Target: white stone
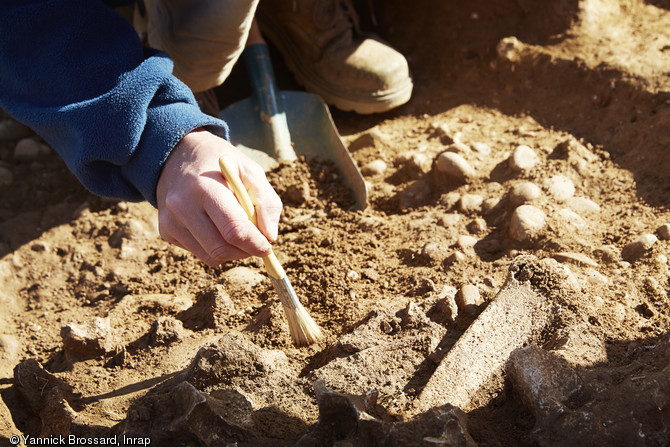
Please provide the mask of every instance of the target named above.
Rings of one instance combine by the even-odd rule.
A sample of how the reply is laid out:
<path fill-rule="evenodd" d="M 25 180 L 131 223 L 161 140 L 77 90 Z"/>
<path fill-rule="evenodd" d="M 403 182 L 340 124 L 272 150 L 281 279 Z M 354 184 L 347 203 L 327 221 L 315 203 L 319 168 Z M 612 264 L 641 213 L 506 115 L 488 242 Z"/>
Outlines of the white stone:
<path fill-rule="evenodd" d="M 460 200 L 460 210 L 467 214 L 474 213 L 480 213 L 484 199 L 483 197 L 477 194 L 464 194 Z"/>
<path fill-rule="evenodd" d="M 466 312 L 473 310 L 472 308 L 478 306 L 483 303 L 483 298 L 482 300 L 481 294 L 477 286 L 471 284 L 467 284 L 462 287 L 459 294 L 457 295 L 456 300 L 459 309 Z"/>
<path fill-rule="evenodd" d="M 481 155 L 486 156 L 490 155 L 492 151 L 491 147 L 485 143 L 477 142 L 473 143 L 472 144 L 472 149 L 476 152 Z"/>
<path fill-rule="evenodd" d="M 370 176 L 377 175 L 383 173 L 387 168 L 387 164 L 382 160 L 378 159 L 370 162 L 361 167 L 361 172 L 363 175 Z"/>
<path fill-rule="evenodd" d="M 14 175 L 12 171 L 10 169 L 0 166 L 0 186 L 8 186 L 12 184 L 14 180 Z"/>
<path fill-rule="evenodd" d="M 510 189 L 509 194 L 509 199 L 511 204 L 515 207 L 532 201 L 540 197 L 542 193 L 540 188 L 536 185 L 530 182 L 523 182 L 515 185 Z"/>
<path fill-rule="evenodd" d="M 529 205 L 521 205 L 515 209 L 510 221 L 510 225 L 509 229 L 511 238 L 521 242 L 532 238 L 544 228 L 546 223 L 546 216 L 544 212 L 535 206 Z"/>
<path fill-rule="evenodd" d="M 359 273 L 353 270 L 350 270 L 347 274 L 347 279 L 351 281 L 355 281 L 359 279 L 360 277 Z"/>
<path fill-rule="evenodd" d="M 437 157 L 436 164 L 438 171 L 456 180 L 462 181 L 475 176 L 475 170 L 461 155 L 451 152 L 443 152 Z"/>
<path fill-rule="evenodd" d="M 558 174 L 551 177 L 544 182 L 544 186 L 552 197 L 559 201 L 564 201 L 574 196 L 575 190 L 575 185 L 568 177 L 562 174 Z"/>
<path fill-rule="evenodd" d="M 622 251 L 622 256 L 625 261 L 634 262 L 646 254 L 659 239 L 653 234 L 648 233 L 640 236 L 635 240 L 624 247 Z"/>
<path fill-rule="evenodd" d="M 459 247 L 463 250 L 466 250 L 472 248 L 477 244 L 478 240 L 478 239 L 472 236 L 468 235 L 462 235 L 458 237 L 458 241 L 457 243 Z"/>
<path fill-rule="evenodd" d="M 574 211 L 582 215 L 588 216 L 598 214 L 601 209 L 600 205 L 590 199 L 583 197 L 571 197 L 566 200 L 566 205 Z"/>
<path fill-rule="evenodd" d="M 558 211 L 558 216 L 567 227 L 572 230 L 582 230 L 588 228 L 588 222 L 581 217 L 580 215 L 569 209 L 565 208 Z"/>
<path fill-rule="evenodd" d="M 509 166 L 514 172 L 527 172 L 534 168 L 538 162 L 538 157 L 534 150 L 525 145 L 519 145 L 514 151 L 508 160 Z"/>

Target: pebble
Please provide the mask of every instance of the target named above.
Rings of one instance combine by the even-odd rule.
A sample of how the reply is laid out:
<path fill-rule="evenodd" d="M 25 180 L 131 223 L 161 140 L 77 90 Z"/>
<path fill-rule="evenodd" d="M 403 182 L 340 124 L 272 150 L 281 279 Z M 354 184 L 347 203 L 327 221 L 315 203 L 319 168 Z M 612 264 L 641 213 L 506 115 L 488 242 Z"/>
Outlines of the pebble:
<path fill-rule="evenodd" d="M 266 277 L 258 270 L 250 267 L 242 266 L 237 266 L 228 270 L 223 273 L 223 278 L 225 281 L 227 290 L 249 293 L 252 293 L 258 286 L 267 281 Z"/>
<path fill-rule="evenodd" d="M 528 146 L 524 145 L 519 145 L 514 151 L 508 160 L 509 166 L 514 172 L 525 172 L 529 171 L 535 167 L 539 160 L 535 151 Z"/>
<path fill-rule="evenodd" d="M 349 281 L 357 281 L 360 277 L 359 273 L 354 270 L 350 270 L 347 274 L 346 276 Z"/>
<path fill-rule="evenodd" d="M 459 294 L 456 297 L 456 302 L 460 310 L 466 313 L 472 313 L 475 309 L 475 308 L 483 303 L 483 299 L 482 298 L 478 287 L 471 284 L 467 284 L 462 287 Z"/>
<path fill-rule="evenodd" d="M 351 151 L 355 151 L 363 148 L 370 147 L 376 147 L 385 144 L 387 137 L 377 128 L 373 128 L 362 134 L 351 143 L 350 142 L 349 149 Z"/>
<path fill-rule="evenodd" d="M 31 132 L 28 127 L 14 120 L 10 119 L 6 119 L 1 121 L 0 122 L 0 141 L 11 141 L 18 140 L 25 137 L 29 136 Z"/>
<path fill-rule="evenodd" d="M 582 230 L 588 228 L 588 222 L 581 217 L 581 216 L 570 209 L 565 208 L 558 211 L 558 216 L 565 224 L 569 229 Z"/>
<path fill-rule="evenodd" d="M 448 152 L 456 153 L 461 154 L 467 154 L 471 152 L 471 148 L 467 145 L 463 143 L 459 142 L 455 142 L 447 146 L 445 150 Z"/>
<path fill-rule="evenodd" d="M 487 214 L 494 210 L 500 203 L 500 199 L 498 198 L 488 198 L 486 199 L 485 199 L 482 205 L 482 213 Z"/>
<path fill-rule="evenodd" d="M 543 229 L 546 223 L 546 217 L 544 212 L 535 206 L 529 205 L 521 205 L 515 209 L 510 221 L 510 234 L 512 238 L 520 242 L 530 239 Z"/>
<path fill-rule="evenodd" d="M 14 161 L 29 163 L 35 161 L 42 155 L 48 154 L 48 148 L 31 138 L 24 138 L 17 142 L 14 151 Z"/>
<path fill-rule="evenodd" d="M 446 257 L 446 252 L 442 245 L 438 243 L 434 242 L 429 242 L 422 247 L 421 254 L 422 256 L 430 261 L 431 263 L 436 264 L 442 261 Z"/>
<path fill-rule="evenodd" d="M 91 358 L 111 350 L 114 344 L 111 342 L 112 334 L 109 318 L 94 317 L 96 318 L 81 325 L 72 323 L 65 325 L 61 328 L 61 335 L 63 342 L 63 346 L 68 356 Z"/>
<path fill-rule="evenodd" d="M 665 224 L 656 229 L 656 233 L 657 233 L 660 240 L 670 240 L 670 224 Z"/>
<path fill-rule="evenodd" d="M 363 175 L 370 176 L 381 174 L 387 170 L 387 164 L 382 160 L 378 159 L 370 162 L 366 164 L 361 167 L 361 172 Z"/>
<path fill-rule="evenodd" d="M 445 262 L 449 265 L 462 262 L 466 260 L 466 256 L 461 252 L 457 251 L 455 251 L 445 259 Z"/>
<path fill-rule="evenodd" d="M 528 202 L 531 202 L 541 196 L 541 189 L 536 185 L 530 182 L 523 182 L 513 186 L 509 192 L 509 199 L 512 206 L 516 207 L 524 204 Z"/>
<path fill-rule="evenodd" d="M 468 214 L 477 213 L 481 212 L 482 205 L 484 201 L 483 197 L 477 194 L 464 194 L 460 200 L 460 210 L 464 213 Z"/>
<path fill-rule="evenodd" d="M 469 232 L 473 234 L 481 234 L 487 231 L 488 226 L 485 220 L 481 218 L 477 218 L 468 223 L 466 227 Z"/>
<path fill-rule="evenodd" d="M 485 143 L 477 142 L 473 143 L 472 144 L 472 149 L 476 152 L 481 155 L 486 156 L 491 155 L 492 151 L 491 147 Z"/>
<path fill-rule="evenodd" d="M 558 174 L 547 179 L 544 183 L 545 188 L 546 188 L 551 196 L 560 201 L 564 201 L 574 196 L 575 190 L 575 185 L 566 175 Z"/>
<path fill-rule="evenodd" d="M 440 204 L 444 205 L 445 207 L 450 208 L 454 207 L 460 200 L 461 196 L 461 194 L 456 191 L 451 191 L 451 192 L 444 194 L 440 197 Z"/>
<path fill-rule="evenodd" d="M 597 285 L 605 285 L 609 282 L 609 278 L 608 278 L 599 272 L 591 268 L 586 270 L 585 274 L 590 284 Z"/>
<path fill-rule="evenodd" d="M 14 180 L 14 175 L 12 171 L 10 169 L 0 166 L 0 186 L 8 186 L 12 184 Z"/>
<path fill-rule="evenodd" d="M 454 180 L 463 181 L 476 175 L 474 168 L 470 165 L 468 161 L 459 154 L 451 152 L 443 152 L 437 157 L 436 166 L 438 171 L 454 179 Z"/>
<path fill-rule="evenodd" d="M 612 308 L 612 314 L 616 321 L 621 322 L 625 321 L 626 317 L 626 310 L 625 306 L 621 303 L 615 303 L 613 307 Z"/>
<path fill-rule="evenodd" d="M 458 237 L 457 244 L 462 250 L 467 250 L 472 248 L 477 244 L 478 240 L 478 239 L 472 236 L 468 235 L 462 235 Z"/>
<path fill-rule="evenodd" d="M 634 241 L 625 246 L 622 251 L 622 257 L 625 261 L 634 262 L 644 256 L 653 246 L 659 239 L 653 234 L 648 233 L 640 236 Z"/>
<path fill-rule="evenodd" d="M 449 227 L 456 226 L 460 221 L 462 217 L 462 215 L 454 213 L 449 213 L 440 217 L 439 222 L 439 224 L 445 227 Z"/>
<path fill-rule="evenodd" d="M 410 171 L 414 175 L 425 173 L 429 171 L 431 166 L 432 160 L 428 155 L 419 150 L 406 153 L 396 158 L 397 164 L 402 166 Z"/>
<path fill-rule="evenodd" d="M 587 198 L 583 197 L 571 197 L 566 200 L 566 205 L 571 209 L 576 212 L 587 216 L 596 214 L 600 212 L 601 208 L 597 203 Z"/>
<path fill-rule="evenodd" d="M 438 309 L 448 323 L 454 323 L 458 316 L 458 306 L 456 302 L 456 296 L 458 292 L 456 288 L 452 286 L 444 285 L 438 295 Z"/>

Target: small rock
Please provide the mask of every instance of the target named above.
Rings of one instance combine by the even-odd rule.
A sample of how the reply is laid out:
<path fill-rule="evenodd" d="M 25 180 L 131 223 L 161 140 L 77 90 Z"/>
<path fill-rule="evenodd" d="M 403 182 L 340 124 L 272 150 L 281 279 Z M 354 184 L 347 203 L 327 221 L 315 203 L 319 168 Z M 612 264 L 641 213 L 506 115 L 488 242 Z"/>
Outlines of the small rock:
<path fill-rule="evenodd" d="M 468 235 L 462 235 L 458 237 L 457 244 L 461 249 L 465 251 L 472 248 L 477 244 L 478 240 L 478 239 L 472 236 Z"/>
<path fill-rule="evenodd" d="M 448 208 L 452 208 L 458 203 L 459 203 L 461 196 L 461 194 L 456 191 L 451 191 L 451 192 L 444 194 L 440 197 L 440 204 L 441 204 Z"/>
<path fill-rule="evenodd" d="M 533 238 L 545 227 L 546 219 L 545 213 L 537 207 L 530 205 L 521 205 L 515 209 L 510 221 L 509 229 L 511 237 L 519 242 L 523 242 Z"/>
<path fill-rule="evenodd" d="M 94 317 L 96 318 L 81 325 L 71 323 L 64 325 L 61 329 L 61 335 L 66 356 L 73 360 L 92 358 L 111 350 L 113 346 L 112 339 L 112 333 L 109 318 Z"/>
<path fill-rule="evenodd" d="M 665 224 L 656 229 L 656 233 L 657 233 L 660 240 L 670 240 L 670 224 Z"/>
<path fill-rule="evenodd" d="M 462 262 L 466 260 L 466 256 L 461 252 L 457 251 L 455 251 L 445 259 L 445 264 L 449 265 Z"/>
<path fill-rule="evenodd" d="M 226 287 L 231 293 L 240 294 L 251 294 L 259 285 L 268 279 L 258 270 L 253 268 L 242 266 L 234 267 L 224 272 L 223 277 Z"/>
<path fill-rule="evenodd" d="M 487 156 L 491 154 L 492 150 L 490 146 L 484 143 L 478 142 L 474 142 L 476 143 L 472 143 L 472 149 L 479 154 L 483 156 Z"/>
<path fill-rule="evenodd" d="M 0 186 L 7 186 L 11 185 L 14 181 L 14 175 L 12 171 L 6 167 L 0 166 Z"/>
<path fill-rule="evenodd" d="M 432 136 L 439 138 L 442 142 L 446 144 L 450 144 L 454 142 L 453 133 L 449 127 L 446 123 L 441 123 L 433 122 L 431 124 L 431 128 L 434 129 L 434 135 Z"/>
<path fill-rule="evenodd" d="M 530 182 L 523 182 L 513 186 L 509 192 L 509 199 L 512 206 L 516 207 L 524 204 L 528 202 L 531 202 L 541 196 L 541 192 L 540 188 L 536 185 Z"/>
<path fill-rule="evenodd" d="M 599 286 L 605 285 L 609 283 L 609 278 L 605 276 L 596 270 L 590 268 L 585 271 L 586 277 L 589 283 Z"/>
<path fill-rule="evenodd" d="M 535 151 L 528 146 L 524 145 L 519 145 L 514 151 L 508 160 L 509 166 L 514 172 L 528 172 L 536 166 L 539 160 Z"/>
<path fill-rule="evenodd" d="M 0 141 L 12 141 L 21 139 L 26 137 L 30 135 L 31 131 L 28 127 L 14 120 L 10 119 L 6 119 L 1 121 L 0 122 Z"/>
<path fill-rule="evenodd" d="M 189 308 L 179 313 L 178 317 L 183 323 L 184 327 L 193 330 L 200 330 L 206 328 L 217 328 L 224 327 L 229 316 L 235 313 L 235 306 L 223 285 L 216 284 L 208 288 L 199 292 L 196 296 L 196 302 Z M 245 285 L 241 287 L 249 287 Z"/>
<path fill-rule="evenodd" d="M 597 203 L 587 198 L 583 197 L 571 197 L 566 200 L 566 205 L 571 209 L 576 212 L 586 216 L 598 214 L 601 208 Z"/>
<path fill-rule="evenodd" d="M 357 281 L 360 277 L 359 273 L 354 270 L 350 270 L 347 274 L 346 276 L 349 281 Z"/>
<path fill-rule="evenodd" d="M 30 246 L 31 250 L 40 253 L 45 253 L 49 252 L 50 249 L 49 244 L 43 241 L 36 241 Z"/>
<path fill-rule="evenodd" d="M 621 303 L 615 303 L 612 307 L 612 314 L 615 320 L 620 323 L 624 322 L 626 318 L 627 314 L 626 307 Z"/>
<path fill-rule="evenodd" d="M 361 172 L 363 175 L 370 176 L 381 174 L 387 170 L 387 164 L 382 160 L 378 159 L 370 162 L 366 164 L 361 167 Z"/>
<path fill-rule="evenodd" d="M 458 181 L 464 181 L 470 178 L 475 177 L 476 173 L 472 166 L 461 155 L 451 152 L 444 152 L 437 157 L 436 164 L 437 170 L 452 179 Z"/>
<path fill-rule="evenodd" d="M 566 175 L 558 174 L 545 180 L 544 185 L 547 190 L 548 190 L 549 194 L 559 201 L 564 201 L 574 196 L 575 190 L 575 185 Z"/>
<path fill-rule="evenodd" d="M 412 152 L 405 153 L 401 155 L 396 159 L 396 163 L 408 171 L 411 175 L 416 176 L 424 174 L 430 170 L 432 159 L 425 153 L 418 151 L 410 151 Z"/>
<path fill-rule="evenodd" d="M 488 228 L 487 224 L 485 220 L 481 218 L 474 218 L 465 228 L 472 234 L 481 234 L 486 232 Z"/>
<path fill-rule="evenodd" d="M 151 346 L 169 345 L 180 340 L 184 337 L 184 329 L 181 321 L 171 317 L 161 316 L 153 323 L 149 333 L 149 342 Z"/>
<path fill-rule="evenodd" d="M 462 215 L 461 214 L 453 213 L 448 213 L 442 216 L 441 216 L 439 220 L 439 224 L 443 226 L 448 228 L 456 226 L 460 221 L 462 217 Z"/>
<path fill-rule="evenodd" d="M 437 308 L 440 313 L 446 322 L 453 324 L 456 320 L 458 316 L 458 306 L 456 301 L 456 297 L 459 291 L 455 287 L 446 285 L 444 285 L 438 295 Z"/>
<path fill-rule="evenodd" d="M 481 212 L 481 209 L 484 199 L 481 195 L 475 194 L 464 194 L 460 200 L 460 210 L 464 213 L 468 214 L 472 214 Z"/>
<path fill-rule="evenodd" d="M 130 241 L 135 240 L 140 240 L 146 233 L 141 223 L 138 220 L 132 219 L 123 224 L 109 237 L 108 242 L 109 245 L 114 248 L 121 248 L 124 240 Z"/>
<path fill-rule="evenodd" d="M 588 228 L 588 222 L 581 217 L 581 216 L 570 209 L 565 208 L 558 211 L 557 215 L 562 222 L 568 230 L 582 230 Z"/>
<path fill-rule="evenodd" d="M 435 242 L 431 242 L 424 245 L 421 251 L 421 256 L 428 260 L 431 265 L 436 265 L 443 261 L 446 256 L 446 251 L 443 245 Z"/>
<path fill-rule="evenodd" d="M 24 138 L 19 141 L 16 145 L 14 151 L 14 160 L 18 162 L 22 162 L 27 163 L 35 161 L 45 152 L 41 144 L 31 138 Z"/>
<path fill-rule="evenodd" d="M 471 152 L 471 150 L 469 146 L 463 143 L 459 142 L 456 142 L 446 147 L 445 151 L 449 152 L 461 154 L 467 154 Z"/>
<path fill-rule="evenodd" d="M 471 315 L 475 312 L 477 307 L 483 303 L 483 299 L 482 298 L 478 287 L 471 284 L 467 284 L 462 287 L 459 294 L 456 297 L 456 302 L 458 306 L 459 310 Z"/>
<path fill-rule="evenodd" d="M 21 348 L 19 340 L 16 336 L 8 334 L 0 334 L 0 377 L 9 377 L 16 363 L 18 363 L 19 357 L 21 353 Z"/>
<path fill-rule="evenodd" d="M 653 234 L 648 233 L 640 236 L 634 241 L 625 246 L 622 251 L 622 258 L 629 262 L 634 262 L 644 256 L 653 246 L 659 239 Z"/>
<path fill-rule="evenodd" d="M 349 146 L 349 148 L 352 152 L 363 148 L 370 147 L 376 147 L 385 144 L 386 137 L 380 130 L 376 128 L 372 128 L 362 134 L 352 142 Z"/>
<path fill-rule="evenodd" d="M 485 214 L 489 214 L 499 206 L 501 202 L 500 198 L 488 198 L 486 199 L 485 199 L 482 205 L 482 213 Z"/>

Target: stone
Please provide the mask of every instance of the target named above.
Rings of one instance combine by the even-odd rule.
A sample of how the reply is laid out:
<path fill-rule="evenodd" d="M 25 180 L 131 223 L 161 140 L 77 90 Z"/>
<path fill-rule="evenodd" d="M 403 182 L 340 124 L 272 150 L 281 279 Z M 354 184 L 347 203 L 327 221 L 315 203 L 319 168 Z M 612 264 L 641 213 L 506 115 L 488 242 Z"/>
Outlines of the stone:
<path fill-rule="evenodd" d="M 557 217 L 561 220 L 561 224 L 563 228 L 569 231 L 578 231 L 583 230 L 589 227 L 588 222 L 578 214 L 570 209 L 564 208 L 557 211 Z"/>
<path fill-rule="evenodd" d="M 632 242 L 623 247 L 622 253 L 622 257 L 625 261 L 634 262 L 638 260 L 651 250 L 653 246 L 659 239 L 653 234 L 648 233 L 640 236 Z"/>
<path fill-rule="evenodd" d="M 1 166 L 0 167 L 0 186 L 10 186 L 14 181 L 15 177 L 13 172 L 8 168 Z"/>
<path fill-rule="evenodd" d="M 387 168 L 387 164 L 382 160 L 378 159 L 370 162 L 362 166 L 360 170 L 363 175 L 368 176 L 372 176 L 381 174 L 385 172 Z"/>
<path fill-rule="evenodd" d="M 492 153 L 492 149 L 491 148 L 488 144 L 480 142 L 475 142 L 471 144 L 472 148 L 472 149 L 480 155 L 484 156 L 488 156 Z"/>
<path fill-rule="evenodd" d="M 515 207 L 531 202 L 539 198 L 542 193 L 540 188 L 536 185 L 530 182 L 523 182 L 515 185 L 511 188 L 509 192 L 509 196 L 510 204 Z"/>
<path fill-rule="evenodd" d="M 485 220 L 481 218 L 475 218 L 470 222 L 466 225 L 466 229 L 472 234 L 482 234 L 486 232 L 488 228 L 488 226 Z"/>
<path fill-rule="evenodd" d="M 28 127 L 12 119 L 5 119 L 0 122 L 0 141 L 13 141 L 21 139 L 26 137 L 30 135 L 31 131 Z"/>
<path fill-rule="evenodd" d="M 505 284 L 494 298 L 469 326 L 443 358 L 416 400 L 411 414 L 417 414 L 447 401 L 466 412 L 487 404 L 486 399 L 480 399 L 484 395 L 492 396 L 498 393 L 485 394 L 494 389 L 501 389 L 504 382 L 502 371 L 511 353 L 541 337 L 544 332 L 554 321 L 555 317 L 551 298 L 545 295 L 547 291 L 537 290 L 531 285 L 530 278 L 541 283 L 548 280 L 560 290 L 564 280 L 564 273 L 550 265 L 542 265 L 534 256 L 520 256 L 511 264 Z"/>
<path fill-rule="evenodd" d="M 21 352 L 20 342 L 16 336 L 9 334 L 0 334 L 0 378 L 10 377 L 14 366 L 18 363 Z"/>
<path fill-rule="evenodd" d="M 114 248 L 121 248 L 124 241 L 134 241 L 141 240 L 147 233 L 140 221 L 132 219 L 122 224 L 109 238 L 107 243 Z"/>
<path fill-rule="evenodd" d="M 438 298 L 436 307 L 441 317 L 441 319 L 449 324 L 452 324 L 456 322 L 458 315 L 458 305 L 456 301 L 456 297 L 459 291 L 455 287 L 446 285 L 443 286 L 438 294 Z"/>
<path fill-rule="evenodd" d="M 583 197 L 570 197 L 565 202 L 568 207 L 575 212 L 585 216 L 589 216 L 598 214 L 602 208 L 597 203 L 587 198 Z"/>
<path fill-rule="evenodd" d="M 533 169 L 538 164 L 539 160 L 535 151 L 528 146 L 524 145 L 519 145 L 514 151 L 508 160 L 508 165 L 513 172 L 520 173 L 527 172 Z"/>
<path fill-rule="evenodd" d="M 462 235 L 458 237 L 457 241 L 457 245 L 460 249 L 465 251 L 473 248 L 477 244 L 478 240 L 477 238 L 469 235 Z"/>
<path fill-rule="evenodd" d="M 244 266 L 238 266 L 226 270 L 223 274 L 223 278 L 226 289 L 230 291 L 233 294 L 251 294 L 263 283 L 269 281 L 266 276 L 257 269 Z"/>
<path fill-rule="evenodd" d="M 201 330 L 207 328 L 220 328 L 225 327 L 229 316 L 234 314 L 236 310 L 235 306 L 224 286 L 220 284 L 216 284 L 197 293 L 195 302 L 192 306 L 178 314 L 178 318 L 182 321 L 184 327 L 191 330 Z"/>
<path fill-rule="evenodd" d="M 421 254 L 422 257 L 427 260 L 430 265 L 437 265 L 445 259 L 447 255 L 447 251 L 446 247 L 442 244 L 435 242 L 429 242 L 422 247 Z"/>
<path fill-rule="evenodd" d="M 479 289 L 476 285 L 466 284 L 461 288 L 460 292 L 456 297 L 456 302 L 460 311 L 470 315 L 473 315 L 478 307 L 484 302 L 481 296 Z"/>
<path fill-rule="evenodd" d="M 311 192 L 309 184 L 305 181 L 304 181 L 297 184 L 293 184 L 288 187 L 285 194 L 286 198 L 292 203 L 299 205 L 301 205 L 309 201 L 311 197 Z"/>
<path fill-rule="evenodd" d="M 550 195 L 555 199 L 559 201 L 564 201 L 574 196 L 575 190 L 575 185 L 568 177 L 562 174 L 557 174 L 545 180 L 544 185 Z"/>
<path fill-rule="evenodd" d="M 181 321 L 171 317 L 165 316 L 161 316 L 153 323 L 149 333 L 149 344 L 152 346 L 156 346 L 169 345 L 181 340 L 184 336 L 184 329 L 183 324 Z"/>
<path fill-rule="evenodd" d="M 112 350 L 114 345 L 112 338 L 112 332 L 110 324 L 109 317 L 105 318 L 96 317 L 82 324 L 69 323 L 61 327 L 61 337 L 63 341 L 63 346 L 67 357 L 74 361 L 96 357 Z"/>
<path fill-rule="evenodd" d="M 436 167 L 439 172 L 445 175 L 450 179 L 455 181 L 462 182 L 467 180 L 476 176 L 475 170 L 465 158 L 459 154 L 451 152 L 444 152 L 438 156 L 436 162 Z"/>
<path fill-rule="evenodd" d="M 670 224 L 665 224 L 660 226 L 660 227 L 656 229 L 656 234 L 658 234 L 659 239 L 662 240 L 670 240 Z"/>
<path fill-rule="evenodd" d="M 428 172 L 430 169 L 432 163 L 432 159 L 425 153 L 421 151 L 411 151 L 397 157 L 396 162 L 403 169 L 407 171 L 411 176 L 415 178 Z"/>
<path fill-rule="evenodd" d="M 456 226 L 460 221 L 462 219 L 462 215 L 461 214 L 453 213 L 449 213 L 442 215 L 439 219 L 439 224 L 443 226 L 448 228 Z"/>
<path fill-rule="evenodd" d="M 480 213 L 484 199 L 481 195 L 477 194 L 465 194 L 461 196 L 459 204 L 460 204 L 459 208 L 463 213 L 468 214 L 473 214 Z"/>
<path fill-rule="evenodd" d="M 546 216 L 544 212 L 535 206 L 529 205 L 521 205 L 515 209 L 510 220 L 509 229 L 510 235 L 515 241 L 524 242 L 534 238 L 545 226 L 546 222 Z"/>
<path fill-rule="evenodd" d="M 377 147 L 381 145 L 385 145 L 387 138 L 379 129 L 375 127 L 370 129 L 362 134 L 357 138 L 349 144 L 349 150 L 353 152 L 363 148 L 370 147 Z"/>
<path fill-rule="evenodd" d="M 48 150 L 43 145 L 31 138 L 25 138 L 18 141 L 14 150 L 14 160 L 23 163 L 29 163 L 37 160 L 42 155 L 48 154 Z"/>
<path fill-rule="evenodd" d="M 459 251 L 454 251 L 444 259 L 446 260 L 444 261 L 446 265 L 451 265 L 456 263 L 460 263 L 466 260 L 466 255 Z"/>

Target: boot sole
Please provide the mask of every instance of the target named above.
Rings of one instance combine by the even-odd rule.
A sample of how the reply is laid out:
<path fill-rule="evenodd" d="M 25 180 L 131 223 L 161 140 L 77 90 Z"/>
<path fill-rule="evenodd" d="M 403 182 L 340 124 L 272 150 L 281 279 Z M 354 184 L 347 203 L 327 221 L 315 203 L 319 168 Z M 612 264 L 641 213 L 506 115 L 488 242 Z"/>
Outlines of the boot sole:
<path fill-rule="evenodd" d="M 343 111 L 353 111 L 360 114 L 366 114 L 383 113 L 408 102 L 411 97 L 413 86 L 411 78 L 399 86 L 393 89 L 364 95 L 341 91 L 326 83 L 312 70 L 305 64 L 301 62 L 300 56 L 296 48 L 285 35 L 265 17 L 263 13 L 257 10 L 257 17 L 262 33 L 277 47 L 284 57 L 288 68 L 294 75 L 297 81 L 307 90 L 320 96 L 326 102 Z"/>

